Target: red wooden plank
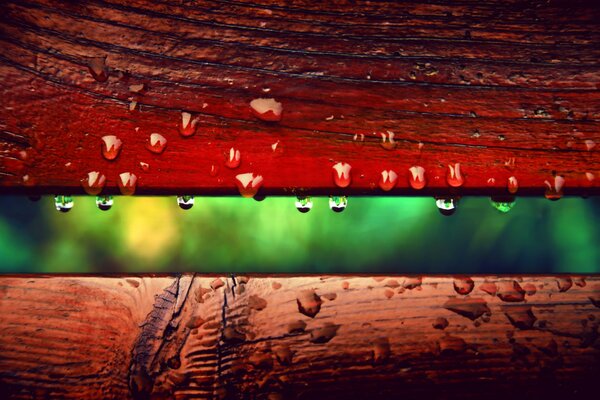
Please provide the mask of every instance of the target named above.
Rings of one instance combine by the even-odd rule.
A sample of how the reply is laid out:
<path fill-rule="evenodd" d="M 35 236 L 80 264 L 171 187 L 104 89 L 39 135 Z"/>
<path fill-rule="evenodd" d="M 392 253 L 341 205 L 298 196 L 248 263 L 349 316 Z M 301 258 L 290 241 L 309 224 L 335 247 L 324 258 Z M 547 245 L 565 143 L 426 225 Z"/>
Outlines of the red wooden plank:
<path fill-rule="evenodd" d="M 599 8 L 587 2 L 540 4 L 518 7 L 513 3 L 480 4 L 473 2 L 426 4 L 414 2 L 381 6 L 303 2 L 292 5 L 275 2 L 263 6 L 241 2 L 199 2 L 193 6 L 167 3 L 104 1 L 64 4 L 49 0 L 3 3 L 0 25 L 0 87 L 4 96 L 0 110 L 0 193 L 84 193 L 80 182 L 95 170 L 106 177 L 103 194 L 119 193 L 119 175 L 128 172 L 137 175 L 136 194 L 173 194 L 234 195 L 240 193 L 238 175 L 249 173 L 262 177 L 261 195 L 317 194 L 404 195 L 507 195 L 509 178 L 517 181 L 517 195 L 542 195 L 564 179 L 563 194 L 581 195 L 600 194 L 600 125 Z M 284 108 L 279 122 L 262 121 L 254 115 L 249 103 L 256 98 L 274 98 Z M 102 136 L 115 135 L 124 143 L 117 159 L 110 161 L 101 156 Z M 346 187 L 336 186 L 334 167 L 338 162 L 351 165 L 351 183 Z M 410 185 L 412 166 L 424 167 L 426 186 L 418 191 Z M 195 134 L 186 138 L 180 133 L 183 111 L 197 121 Z M 146 146 L 154 132 L 167 139 L 165 151 L 156 155 Z M 390 191 L 381 190 L 382 172 L 392 170 L 398 181 Z M 225 164 L 232 148 L 241 153 L 241 165 L 230 169 Z M 459 163 L 463 181 L 449 182 L 450 167 Z M 105 76 L 93 79 L 92 66 Z"/>

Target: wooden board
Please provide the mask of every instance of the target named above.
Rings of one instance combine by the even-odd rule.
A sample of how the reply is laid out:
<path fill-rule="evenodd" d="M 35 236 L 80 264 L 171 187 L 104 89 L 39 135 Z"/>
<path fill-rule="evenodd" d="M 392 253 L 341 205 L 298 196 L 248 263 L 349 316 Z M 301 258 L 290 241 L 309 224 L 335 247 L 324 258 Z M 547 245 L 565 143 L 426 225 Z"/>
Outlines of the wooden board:
<path fill-rule="evenodd" d="M 564 195 L 600 194 L 600 8 L 594 1 L 462 1 L 365 3 L 350 1 L 329 2 L 165 1 L 117 0 L 78 2 L 8 0 L 0 4 L 0 192 L 36 194 L 84 193 L 80 181 L 94 170 L 105 176 L 104 194 L 119 193 L 120 174 L 127 172 L 137 175 L 137 194 L 171 194 L 238 195 L 238 175 L 249 173 L 262 177 L 261 195 L 329 194 L 387 195 L 507 194 L 508 178 L 515 177 L 519 195 L 542 195 L 558 176 L 564 178 Z M 254 115 L 249 103 L 256 98 L 274 98 L 284 108 L 279 122 L 263 121 Z M 101 154 L 102 136 L 115 135 L 124 143 L 116 160 L 108 161 Z M 335 184 L 333 166 L 339 162 L 351 165 L 351 183 L 345 188 Z M 156 154 L 146 149 L 151 133 L 159 133 L 168 141 L 163 154 Z M 417 190 L 410 186 L 410 166 L 423 166 L 426 188 Z M 180 134 L 183 111 L 197 121 L 195 134 L 186 138 Z M 449 165 L 461 164 L 462 187 L 448 186 Z M 393 170 L 397 178 L 390 192 L 379 189 L 383 171 Z M 240 152 L 241 164 L 234 169 L 224 166 L 232 148 Z"/>
<path fill-rule="evenodd" d="M 100 398 L 104 399 L 187 398 L 297 398 L 308 399 L 361 398 L 453 399 L 478 398 L 593 398 L 600 369 L 600 343 L 597 332 L 600 322 L 600 276 L 263 276 L 239 277 L 181 275 L 177 276 L 5 276 L 0 278 L 0 388 L 4 398 Z"/>

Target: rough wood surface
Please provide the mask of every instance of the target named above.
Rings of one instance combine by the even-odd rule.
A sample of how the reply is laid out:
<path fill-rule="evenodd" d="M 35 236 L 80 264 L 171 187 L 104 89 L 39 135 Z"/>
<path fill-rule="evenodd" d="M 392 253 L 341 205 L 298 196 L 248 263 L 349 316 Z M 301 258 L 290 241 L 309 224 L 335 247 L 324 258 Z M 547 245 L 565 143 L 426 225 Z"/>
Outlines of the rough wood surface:
<path fill-rule="evenodd" d="M 560 398 L 590 395 L 597 392 L 597 377 L 600 370 L 600 342 L 597 335 L 600 322 L 600 276 L 447 277 L 383 276 L 303 276 L 217 277 L 182 275 L 172 276 L 116 277 L 7 276 L 0 278 L 0 386 L 4 398 L 196 398 L 284 398 L 327 399 L 352 398 Z"/>
<path fill-rule="evenodd" d="M 353 194 L 440 195 L 453 190 L 460 194 L 506 194 L 509 176 L 517 178 L 519 195 L 542 195 L 557 174 L 565 179 L 564 194 L 600 194 L 600 8 L 595 1 L 439 1 L 435 2 L 273 1 L 99 1 L 7 0 L 0 5 L 0 193 L 84 193 L 79 181 L 95 170 L 106 176 L 105 193 L 118 193 L 119 174 L 130 171 L 138 177 L 137 194 L 238 194 L 236 176 L 245 172 L 263 176 L 262 194 Z M 250 101 L 259 97 L 276 99 L 284 108 L 279 122 L 266 122 L 252 114 Z M 101 156 L 101 137 L 116 134 L 124 143 L 118 159 L 109 162 Z M 340 161 L 352 165 L 350 186 L 341 189 L 334 184 L 332 165 Z M 409 186 L 409 166 L 424 167 L 427 187 L 419 191 Z M 460 162 L 464 183 L 458 190 L 447 185 L 448 166 Z M 168 141 L 163 154 L 150 153 L 146 146 L 151 133 L 161 133 Z M 391 169 L 399 176 L 395 188 L 386 193 L 379 188 L 382 171 Z M 197 121 L 195 134 L 186 138 L 179 134 L 184 111 Z M 224 165 L 231 148 L 240 150 L 242 164 L 232 170 Z"/>

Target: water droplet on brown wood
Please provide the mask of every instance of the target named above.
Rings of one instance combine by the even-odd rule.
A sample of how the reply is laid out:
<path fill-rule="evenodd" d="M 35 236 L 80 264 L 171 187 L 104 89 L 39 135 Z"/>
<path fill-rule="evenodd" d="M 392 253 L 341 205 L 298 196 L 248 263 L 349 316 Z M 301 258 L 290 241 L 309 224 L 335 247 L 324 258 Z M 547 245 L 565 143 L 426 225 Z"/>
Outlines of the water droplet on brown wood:
<path fill-rule="evenodd" d="M 400 285 L 397 280 L 395 280 L 391 279 L 393 280 L 388 280 L 385 285 L 385 287 L 388 287 L 394 289 L 400 287 Z"/>
<path fill-rule="evenodd" d="M 310 340 L 312 343 L 321 344 L 328 342 L 336 336 L 339 325 L 336 325 L 330 322 L 326 322 L 320 327 L 316 328 L 312 330 L 310 336 Z"/>
<path fill-rule="evenodd" d="M 452 297 L 444 304 L 444 308 L 445 308 L 467 318 L 474 320 L 480 317 L 485 314 L 492 314 L 488 306 L 486 301 L 482 298 L 476 298 L 470 297 L 460 298 Z"/>
<path fill-rule="evenodd" d="M 466 342 L 461 338 L 453 336 L 448 335 L 441 338 L 438 342 L 439 346 L 440 354 L 446 356 L 457 355 L 465 352 L 467 348 Z"/>
<path fill-rule="evenodd" d="M 289 334 L 300 333 L 304 332 L 305 329 L 307 325 L 304 321 L 298 320 L 288 323 L 287 327 L 287 331 Z"/>
<path fill-rule="evenodd" d="M 284 366 L 288 366 L 291 365 L 293 357 L 293 353 L 287 345 L 279 345 L 273 349 L 273 351 L 275 355 L 277 360 L 280 364 Z"/>
<path fill-rule="evenodd" d="M 336 299 L 337 298 L 337 294 L 335 293 L 325 293 L 327 294 L 323 294 L 319 297 L 324 298 L 329 301 L 332 301 Z"/>
<path fill-rule="evenodd" d="M 390 289 L 386 289 L 384 292 L 384 294 L 387 299 L 391 299 L 393 297 L 394 293 L 394 291 Z"/>
<path fill-rule="evenodd" d="M 447 319 L 443 317 L 439 317 L 434 320 L 433 325 L 432 323 L 433 328 L 443 330 L 449 325 L 449 323 Z"/>
<path fill-rule="evenodd" d="M 565 292 L 569 290 L 572 287 L 573 283 L 572 279 L 569 277 L 560 277 L 558 278 L 557 279 L 557 286 L 559 290 L 559 292 Z"/>
<path fill-rule="evenodd" d="M 519 302 L 524 301 L 525 292 L 516 280 L 511 282 L 500 282 L 498 285 L 499 289 L 497 295 L 502 301 L 509 302 Z"/>
<path fill-rule="evenodd" d="M 126 278 L 126 282 L 130 285 L 135 288 L 138 288 L 140 285 L 140 281 L 136 279 L 132 279 L 128 278 L 127 280 Z"/>
<path fill-rule="evenodd" d="M 422 277 L 409 277 L 404 280 L 403 284 L 403 288 L 411 290 L 420 287 L 422 283 Z"/>
<path fill-rule="evenodd" d="M 277 290 L 281 288 L 282 287 L 281 283 L 277 282 L 272 282 L 272 288 L 275 290 Z"/>
<path fill-rule="evenodd" d="M 479 290 L 480 290 L 493 296 L 495 296 L 497 291 L 497 287 L 495 283 L 491 282 L 485 282 L 478 286 Z"/>
<path fill-rule="evenodd" d="M 243 333 L 235 329 L 236 328 L 232 326 L 228 326 L 223 329 L 223 340 L 229 343 L 238 343 L 242 342 L 246 339 L 246 335 Z"/>
<path fill-rule="evenodd" d="M 215 291 L 220 288 L 224 286 L 224 283 L 222 279 L 221 278 L 217 278 L 210 283 L 210 287 Z"/>
<path fill-rule="evenodd" d="M 302 290 L 297 296 L 297 300 L 298 310 L 303 314 L 312 318 L 313 318 L 317 315 L 321 308 L 322 301 L 318 295 L 316 294 L 314 290 Z"/>
<path fill-rule="evenodd" d="M 468 277 L 463 277 L 465 278 L 455 278 L 454 281 L 454 288 L 457 293 L 462 295 L 466 295 L 470 293 L 473 289 L 474 285 L 474 283 L 472 279 Z"/>
<path fill-rule="evenodd" d="M 537 319 L 531 310 L 531 306 L 527 305 L 515 305 L 513 306 L 505 306 L 502 308 L 506 316 L 512 325 L 519 329 L 524 330 L 532 329 L 534 324 Z"/>
<path fill-rule="evenodd" d="M 264 299 L 256 295 L 251 295 L 248 300 L 248 305 L 250 309 L 254 309 L 255 310 L 260 311 L 267 307 L 267 301 Z"/>
<path fill-rule="evenodd" d="M 373 341 L 372 359 L 373 365 L 379 365 L 384 363 L 390 358 L 391 350 L 388 338 L 378 338 Z"/>
<path fill-rule="evenodd" d="M 531 283 L 525 283 L 527 284 L 523 285 L 523 288 L 528 296 L 530 296 L 534 295 L 537 291 L 537 289 L 535 285 Z"/>
<path fill-rule="evenodd" d="M 343 290 L 348 290 L 350 285 L 350 283 L 346 281 L 343 281 L 341 285 Z"/>

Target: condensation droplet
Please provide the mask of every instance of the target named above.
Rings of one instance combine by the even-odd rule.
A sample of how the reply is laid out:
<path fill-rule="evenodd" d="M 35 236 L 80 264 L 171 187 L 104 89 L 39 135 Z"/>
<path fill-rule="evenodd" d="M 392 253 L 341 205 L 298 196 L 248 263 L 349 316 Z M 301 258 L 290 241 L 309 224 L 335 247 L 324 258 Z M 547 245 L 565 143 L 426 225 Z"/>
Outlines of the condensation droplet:
<path fill-rule="evenodd" d="M 236 176 L 236 182 L 239 191 L 242 196 L 246 198 L 251 198 L 255 196 L 263 183 L 263 177 L 260 175 L 256 175 L 253 173 L 244 173 Z"/>
<path fill-rule="evenodd" d="M 418 190 L 422 189 L 426 186 L 425 171 L 424 167 L 418 166 L 413 166 L 409 168 L 410 175 L 409 173 L 409 183 L 412 188 Z"/>
<path fill-rule="evenodd" d="M 162 135 L 158 133 L 152 133 L 149 138 L 149 140 L 146 144 L 146 148 L 150 151 L 157 154 L 161 154 L 165 149 L 167 145 L 167 139 Z"/>
<path fill-rule="evenodd" d="M 491 205 L 497 210 L 503 213 L 509 212 L 514 206 L 516 202 L 516 198 L 513 196 L 492 196 L 490 199 Z"/>
<path fill-rule="evenodd" d="M 563 195 L 563 188 L 565 183 L 565 179 L 561 176 L 557 175 L 554 178 L 554 184 L 552 184 L 548 181 L 544 182 L 547 187 L 545 193 L 545 197 L 550 200 L 555 201 L 559 200 Z"/>
<path fill-rule="evenodd" d="M 596 146 L 596 143 L 592 140 L 585 140 L 585 143 L 584 141 L 587 150 L 590 151 Z"/>
<path fill-rule="evenodd" d="M 458 199 L 453 197 L 449 197 L 445 198 L 436 198 L 436 205 L 439 211 L 442 215 L 449 216 L 455 213 L 457 208 Z"/>
<path fill-rule="evenodd" d="M 250 106 L 253 113 L 256 117 L 264 121 L 275 122 L 280 121 L 283 109 L 282 104 L 274 99 L 272 98 L 258 98 L 250 101 Z"/>
<path fill-rule="evenodd" d="M 93 196 L 97 195 L 101 192 L 104 187 L 106 180 L 104 175 L 97 171 L 90 171 L 87 177 L 81 180 L 81 183 L 83 187 L 85 192 L 89 195 L 93 195 Z"/>
<path fill-rule="evenodd" d="M 461 163 L 455 163 L 454 165 L 450 164 L 449 166 L 448 164 L 447 182 L 450 186 L 455 187 L 459 187 L 463 185 L 464 181 L 464 179 L 461 173 L 460 164 Z"/>
<path fill-rule="evenodd" d="M 119 175 L 118 185 L 120 190 L 123 195 L 133 195 L 135 191 L 137 182 L 137 177 L 135 174 L 128 172 L 124 172 Z"/>
<path fill-rule="evenodd" d="M 334 183 L 339 187 L 343 188 L 349 186 L 351 182 L 351 165 L 347 163 L 341 162 L 337 162 L 333 167 L 333 173 Z"/>
<path fill-rule="evenodd" d="M 72 196 L 62 195 L 57 195 L 54 197 L 55 207 L 57 211 L 66 212 L 70 211 L 73 207 L 74 206 L 74 202 Z"/>
<path fill-rule="evenodd" d="M 508 178 L 508 183 L 507 188 L 509 193 L 514 194 L 516 194 L 518 190 L 518 182 L 516 178 L 517 177 L 512 176 Z"/>
<path fill-rule="evenodd" d="M 355 146 L 359 148 L 363 146 L 364 144 L 365 135 L 363 134 L 355 134 L 353 137 L 353 142 Z"/>
<path fill-rule="evenodd" d="M 113 197 L 109 195 L 104 195 L 106 196 L 97 196 L 96 199 L 96 205 L 99 209 L 103 211 L 107 211 L 110 210 L 113 205 Z"/>
<path fill-rule="evenodd" d="M 149 164 L 144 162 L 140 162 L 139 164 L 142 170 L 144 171 L 148 171 L 150 166 L 149 165 Z"/>
<path fill-rule="evenodd" d="M 177 198 L 177 202 L 180 208 L 184 210 L 188 210 L 192 208 L 194 204 L 194 196 L 186 195 L 182 196 L 178 196 Z"/>
<path fill-rule="evenodd" d="M 88 60 L 88 68 L 94 79 L 99 82 L 105 82 L 108 78 L 108 69 L 105 63 L 105 57 L 95 57 Z"/>
<path fill-rule="evenodd" d="M 329 206 L 331 210 L 337 213 L 339 213 L 345 210 L 347 206 L 348 200 L 346 196 L 330 196 L 329 201 Z"/>
<path fill-rule="evenodd" d="M 179 129 L 181 136 L 188 137 L 194 135 L 197 126 L 198 120 L 197 118 L 192 119 L 192 114 L 186 112 L 182 112 L 182 121 Z"/>
<path fill-rule="evenodd" d="M 306 213 L 310 211 L 313 207 L 313 203 L 310 197 L 306 196 L 302 197 L 298 195 L 295 205 L 298 211 L 302 213 Z"/>
<path fill-rule="evenodd" d="M 234 169 L 238 167 L 240 165 L 241 161 L 241 155 L 240 151 L 232 147 L 231 147 L 229 151 L 228 156 L 226 156 L 225 166 L 229 168 Z"/>
<path fill-rule="evenodd" d="M 381 172 L 381 176 L 379 181 L 378 183 L 380 188 L 384 191 L 389 191 L 393 189 L 396 185 L 398 180 L 398 176 L 396 172 L 392 170 L 385 170 Z"/>
<path fill-rule="evenodd" d="M 387 131 L 384 133 L 380 133 L 382 140 L 380 144 L 384 149 L 389 150 L 393 150 L 397 147 L 397 143 L 394 139 L 395 134 L 391 131 Z"/>
<path fill-rule="evenodd" d="M 102 137 L 102 154 L 104 158 L 108 160 L 112 160 L 116 159 L 120 151 L 122 146 L 122 142 L 117 136 L 113 135 L 107 135 Z"/>

